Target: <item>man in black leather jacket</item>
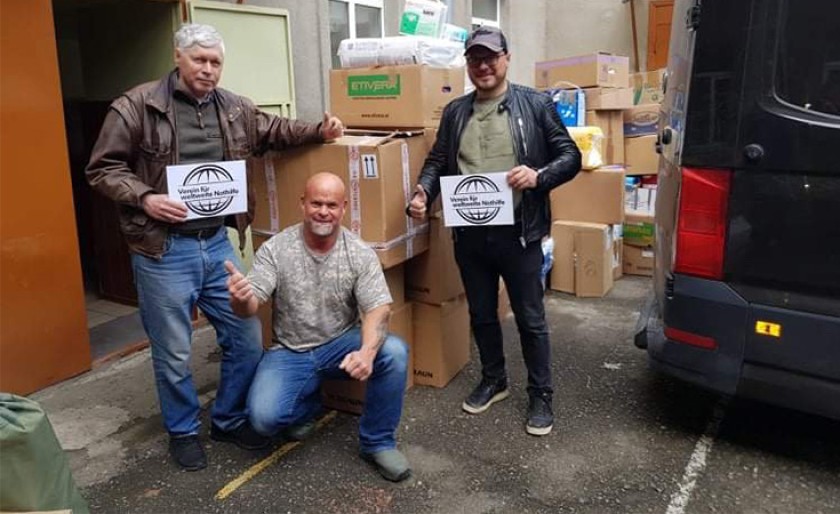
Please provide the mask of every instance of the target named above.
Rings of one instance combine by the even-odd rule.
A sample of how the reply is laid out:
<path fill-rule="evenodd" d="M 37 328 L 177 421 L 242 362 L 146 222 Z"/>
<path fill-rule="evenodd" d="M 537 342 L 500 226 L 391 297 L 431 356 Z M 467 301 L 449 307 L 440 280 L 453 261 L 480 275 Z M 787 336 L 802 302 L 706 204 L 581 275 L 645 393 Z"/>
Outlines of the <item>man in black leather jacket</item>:
<path fill-rule="evenodd" d="M 507 180 L 514 192 L 515 221 L 513 226 L 475 226 L 454 228 L 455 254 L 469 303 L 471 323 L 482 363 L 482 379 L 461 406 L 467 413 L 478 414 L 509 395 L 501 328 L 497 313 L 499 276 L 505 281 L 519 331 L 523 355 L 528 371 L 528 406 L 526 432 L 533 435 L 547 435 L 553 426 L 550 344 L 543 302 L 543 288 L 540 273 L 543 259 L 541 241 L 550 231 L 549 193 L 554 188 L 572 179 L 580 169 L 580 153 L 561 121 L 549 97 L 530 88 L 507 82 L 506 77 L 510 57 L 505 36 L 497 28 L 479 27 L 466 40 L 468 74 L 477 91 L 452 101 L 444 110 L 435 144 L 426 160 L 407 211 L 413 217 L 421 219 L 440 192 L 439 177 L 449 175 L 507 171 Z"/>

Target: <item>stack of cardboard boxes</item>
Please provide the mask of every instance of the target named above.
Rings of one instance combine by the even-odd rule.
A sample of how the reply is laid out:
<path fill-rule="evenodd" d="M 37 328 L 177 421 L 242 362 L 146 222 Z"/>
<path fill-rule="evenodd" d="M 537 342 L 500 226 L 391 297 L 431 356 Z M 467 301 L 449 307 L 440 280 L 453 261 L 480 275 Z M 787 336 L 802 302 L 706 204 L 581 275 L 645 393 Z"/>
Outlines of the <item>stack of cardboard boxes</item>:
<path fill-rule="evenodd" d="M 635 107 L 625 111 L 624 125 L 626 142 L 628 183 L 626 185 L 626 216 L 624 230 L 623 266 L 625 274 L 649 276 L 653 275 L 654 259 L 653 245 L 654 239 L 654 222 L 656 191 L 656 177 L 658 172 L 659 156 L 655 151 L 660 105 L 664 98 L 662 83 L 665 69 L 649 72 L 637 73 L 632 76 Z"/>
<path fill-rule="evenodd" d="M 330 111 L 347 126 L 345 136 L 331 143 L 288 150 L 257 163 L 254 177 L 257 193 L 257 214 L 253 226 L 255 249 L 268 237 L 303 219 L 299 199 L 308 178 L 319 172 L 332 172 L 341 177 L 347 186 L 348 207 L 343 224 L 373 248 L 381 261 L 393 300 L 390 331 L 410 344 L 409 386 L 415 383 L 444 386 L 469 360 L 469 325 L 465 299 L 462 292 L 435 291 L 415 302 L 418 284 L 424 283 L 418 269 L 431 266 L 427 284 L 431 287 L 439 278 L 440 252 L 452 247 L 451 242 L 442 232 L 437 220 L 419 222 L 406 216 L 404 210 L 427 154 L 434 140 L 441 113 L 446 104 L 464 92 L 464 68 L 445 69 L 418 65 L 395 66 L 331 70 Z M 324 406 L 359 413 L 364 403 L 365 383 L 350 381 L 326 381 L 321 389 Z M 419 256 L 436 262 L 412 266 L 413 289 L 406 295 L 406 262 Z M 260 311 L 264 329 L 264 339 L 270 342 L 270 307 Z M 432 252 L 427 255 L 430 243 L 430 225 L 434 231 Z"/>
<path fill-rule="evenodd" d="M 415 347 L 414 379 L 417 384 L 443 387 L 469 362 L 470 350 L 470 336 L 468 307 L 462 283 L 455 259 L 450 230 L 445 227 L 442 218 L 438 214 L 431 217 L 429 251 L 406 263 L 406 295 L 414 302 L 414 333 Z"/>
<path fill-rule="evenodd" d="M 581 171 L 572 181 L 553 190 L 551 194 L 552 229 L 551 235 L 554 240 L 554 261 L 549 282 L 551 289 L 574 294 L 580 297 L 601 297 L 608 293 L 616 279 L 622 275 L 621 256 L 621 231 L 624 220 L 624 194 L 625 188 L 623 110 L 633 106 L 633 94 L 629 81 L 629 58 L 599 53 L 536 63 L 535 81 L 537 88 L 548 88 L 557 83 L 571 83 L 581 88 L 585 95 L 586 125 L 599 127 L 604 136 L 601 152 L 605 166 L 592 170 Z"/>
<path fill-rule="evenodd" d="M 599 127 L 605 136 L 601 152 L 606 166 L 593 171 L 583 170 L 573 181 L 554 190 L 551 195 L 554 247 L 554 266 L 551 273 L 550 288 L 582 296 L 601 296 L 608 292 L 613 280 L 622 274 L 651 275 L 653 271 L 653 257 L 654 211 L 659 157 L 655 148 L 659 110 L 664 95 L 662 85 L 664 70 L 629 75 L 629 58 L 597 53 L 536 63 L 535 84 L 538 89 L 548 89 L 558 84 L 571 83 L 582 88 L 585 95 L 585 125 Z M 612 253 L 612 262 L 608 257 L 608 248 Z M 607 273 L 612 264 L 614 273 Z"/>

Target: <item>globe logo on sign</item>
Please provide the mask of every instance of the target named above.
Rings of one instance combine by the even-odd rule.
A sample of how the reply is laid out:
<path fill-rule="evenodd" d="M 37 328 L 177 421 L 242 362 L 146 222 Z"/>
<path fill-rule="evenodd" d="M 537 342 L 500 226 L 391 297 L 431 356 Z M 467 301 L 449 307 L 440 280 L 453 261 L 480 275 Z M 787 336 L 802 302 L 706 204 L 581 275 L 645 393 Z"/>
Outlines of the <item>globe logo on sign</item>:
<path fill-rule="evenodd" d="M 234 182 L 233 178 L 228 171 L 218 166 L 212 165 L 202 165 L 191 171 L 185 178 L 183 184 L 185 186 L 202 186 L 207 187 L 211 186 L 215 189 L 220 185 L 226 184 Z M 187 201 L 185 203 L 190 210 L 201 216 L 213 216 L 223 211 L 232 203 L 234 195 L 230 194 L 217 194 L 209 198 Z"/>
<path fill-rule="evenodd" d="M 484 194 L 495 194 L 500 192 L 498 186 L 491 180 L 482 176 L 470 176 L 459 183 L 454 191 L 454 195 L 471 195 L 478 196 Z M 489 207 L 483 207 L 471 205 L 467 207 L 456 207 L 455 210 L 465 221 L 475 225 L 481 225 L 486 224 L 493 220 L 500 211 L 500 207 L 495 206 Z"/>

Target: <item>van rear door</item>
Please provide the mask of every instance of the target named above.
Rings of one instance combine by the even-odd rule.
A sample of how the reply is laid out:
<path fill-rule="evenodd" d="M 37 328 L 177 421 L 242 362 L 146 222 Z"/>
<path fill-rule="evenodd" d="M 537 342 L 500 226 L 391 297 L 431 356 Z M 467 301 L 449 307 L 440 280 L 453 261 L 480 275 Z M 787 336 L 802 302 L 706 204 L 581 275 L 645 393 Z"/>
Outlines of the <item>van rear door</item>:
<path fill-rule="evenodd" d="M 840 181 L 840 37 L 840 3 L 835 0 L 755 0 L 752 7 L 736 136 L 724 273 L 725 280 L 754 307 L 744 358 L 749 361 L 840 381 Z M 760 322 L 780 325 L 779 337 L 764 332 Z"/>

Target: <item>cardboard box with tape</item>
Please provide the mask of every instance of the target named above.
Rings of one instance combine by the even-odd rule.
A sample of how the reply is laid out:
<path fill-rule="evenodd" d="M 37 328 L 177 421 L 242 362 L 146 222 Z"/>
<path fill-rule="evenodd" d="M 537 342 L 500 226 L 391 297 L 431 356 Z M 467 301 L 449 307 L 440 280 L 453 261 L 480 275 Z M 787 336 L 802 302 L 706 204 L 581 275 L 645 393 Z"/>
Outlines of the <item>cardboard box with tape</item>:
<path fill-rule="evenodd" d="M 428 251 L 412 259 L 405 264 L 405 288 L 406 296 L 412 300 L 435 305 L 439 305 L 464 293 L 464 288 L 454 254 L 454 248 L 450 229 L 444 226 L 443 219 L 438 216 L 432 216 L 429 221 L 430 230 L 429 249 Z"/>
<path fill-rule="evenodd" d="M 411 128 L 438 127 L 445 104 L 464 94 L 464 68 L 434 68 L 424 65 L 404 65 L 369 68 L 335 69 L 330 71 L 330 96 L 331 112 L 340 118 L 347 127 L 395 128 Z"/>
<path fill-rule="evenodd" d="M 624 171 L 622 167 L 609 167 L 586 172 L 579 172 L 573 180 L 552 190 L 550 194 L 551 212 L 552 220 L 561 220 L 608 224 L 622 223 L 624 219 L 625 200 Z"/>
<path fill-rule="evenodd" d="M 555 242 L 554 264 L 550 273 L 550 289 L 574 294 L 579 297 L 601 297 L 607 294 L 613 285 L 616 263 L 614 243 L 614 229 L 605 224 L 567 221 L 556 221 L 552 224 L 551 235 Z"/>
<path fill-rule="evenodd" d="M 415 220 L 406 216 L 405 209 L 427 153 L 427 139 L 419 132 L 379 133 L 347 135 L 331 143 L 293 149 L 282 153 L 267 162 L 263 173 L 254 173 L 253 179 L 257 195 L 257 214 L 252 226 L 259 229 L 277 232 L 302 220 L 300 198 L 307 180 L 317 172 L 331 172 L 342 178 L 346 185 L 348 205 L 343 224 L 375 249 L 384 267 L 389 268 L 425 251 L 428 247 L 428 222 Z"/>
<path fill-rule="evenodd" d="M 604 53 L 597 53 L 538 62 L 535 65 L 535 88 L 548 88 L 561 81 L 570 82 L 581 88 L 592 87 L 604 87 L 625 88 L 629 87 L 629 58 L 624 56 L 616 56 Z"/>

